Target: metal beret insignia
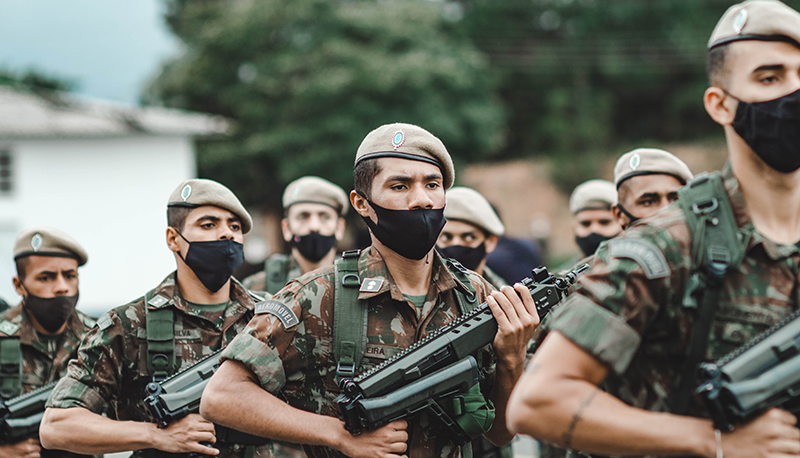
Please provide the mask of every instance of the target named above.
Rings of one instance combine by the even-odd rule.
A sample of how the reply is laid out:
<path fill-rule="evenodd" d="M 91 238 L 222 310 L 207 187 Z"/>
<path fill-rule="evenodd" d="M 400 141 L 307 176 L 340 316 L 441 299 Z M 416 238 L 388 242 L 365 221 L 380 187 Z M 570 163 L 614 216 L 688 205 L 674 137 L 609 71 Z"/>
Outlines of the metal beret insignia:
<path fill-rule="evenodd" d="M 34 252 L 38 252 L 41 247 L 43 243 L 43 237 L 38 233 L 37 233 L 32 236 L 30 244 L 32 249 Z"/>
<path fill-rule="evenodd" d="M 608 251 L 611 258 L 626 258 L 631 259 L 642 267 L 648 279 L 654 279 L 667 277 L 670 273 L 670 269 L 664 256 L 658 248 L 650 242 L 642 239 L 627 238 L 623 239 L 613 239 L 608 242 Z"/>
<path fill-rule="evenodd" d="M 296 314 L 286 305 L 276 300 L 270 299 L 255 305 L 255 314 L 259 314 L 268 313 L 277 317 L 282 323 L 285 329 L 288 329 L 298 324 L 299 320 Z"/>
<path fill-rule="evenodd" d="M 185 185 L 181 192 L 181 197 L 184 202 L 186 202 L 191 195 L 192 191 L 192 189 L 191 185 L 187 184 L 188 185 Z"/>

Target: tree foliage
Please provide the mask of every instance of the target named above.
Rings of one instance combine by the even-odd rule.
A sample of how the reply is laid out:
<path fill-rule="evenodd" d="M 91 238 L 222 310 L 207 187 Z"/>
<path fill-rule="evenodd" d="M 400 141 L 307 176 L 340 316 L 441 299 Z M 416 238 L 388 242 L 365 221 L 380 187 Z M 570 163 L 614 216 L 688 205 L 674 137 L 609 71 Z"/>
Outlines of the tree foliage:
<path fill-rule="evenodd" d="M 411 0 L 385 2 L 329 0 L 191 1 L 169 0 L 167 22 L 186 45 L 183 55 L 165 64 L 143 96 L 144 102 L 222 114 L 236 121 L 238 131 L 229 138 L 202 143 L 199 152 L 200 174 L 227 183 L 252 206 L 277 206 L 285 183 L 302 175 L 320 175 L 349 188 L 352 184 L 352 167 L 357 147 L 367 132 L 382 124 L 399 121 L 422 125 L 441 138 L 459 162 L 486 157 L 501 149 L 504 136 L 504 113 L 488 73 L 486 61 L 451 15 L 450 4 Z"/>

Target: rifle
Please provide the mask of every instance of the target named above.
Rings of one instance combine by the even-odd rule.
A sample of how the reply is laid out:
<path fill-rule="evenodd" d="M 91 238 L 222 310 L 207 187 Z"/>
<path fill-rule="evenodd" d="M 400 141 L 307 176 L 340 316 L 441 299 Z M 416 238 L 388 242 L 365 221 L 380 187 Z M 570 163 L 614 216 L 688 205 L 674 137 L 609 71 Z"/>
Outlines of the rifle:
<path fill-rule="evenodd" d="M 159 382 L 149 383 L 146 388 L 147 396 L 143 401 L 155 419 L 159 428 L 165 428 L 170 424 L 192 413 L 198 413 L 202 393 L 210 378 L 219 367 L 221 354 L 224 349 L 220 349 L 186 368 Z M 215 424 L 215 434 L 218 442 L 258 446 L 268 444 L 268 439 L 252 435 L 221 426 Z"/>
<path fill-rule="evenodd" d="M 701 382 L 697 390 L 708 409 L 716 428 L 725 431 L 731 431 L 738 425 L 746 422 L 773 407 L 779 407 L 796 414 L 800 413 L 800 312 L 796 312 L 714 363 L 704 363 L 699 366 L 699 378 Z"/>
<path fill-rule="evenodd" d="M 430 391 L 428 398 L 442 397 L 436 384 L 443 379 L 442 371 L 473 354 L 481 348 L 492 343 L 497 332 L 497 323 L 488 304 L 484 302 L 441 329 L 409 347 L 385 362 L 353 379 L 343 379 L 338 382 L 341 392 L 334 401 L 339 405 L 340 416 L 349 432 L 357 436 L 364 430 L 374 430 L 398 418 L 403 418 L 422 412 L 426 408 L 416 409 L 420 404 L 418 399 L 409 394 Z M 529 289 L 540 317 L 544 316 L 568 294 L 568 290 L 579 274 L 588 269 L 589 265 L 585 264 L 558 279 L 541 266 L 532 271 L 532 278 L 526 278 L 521 283 Z M 370 410 L 382 403 L 370 401 L 380 397 L 393 400 L 395 412 L 406 412 L 403 416 L 381 414 Z M 437 411 L 434 415 L 441 418 Z"/>
<path fill-rule="evenodd" d="M 15 443 L 27 438 L 38 437 L 39 428 L 45 409 L 46 402 L 57 383 L 52 383 L 0 403 L 0 443 Z"/>

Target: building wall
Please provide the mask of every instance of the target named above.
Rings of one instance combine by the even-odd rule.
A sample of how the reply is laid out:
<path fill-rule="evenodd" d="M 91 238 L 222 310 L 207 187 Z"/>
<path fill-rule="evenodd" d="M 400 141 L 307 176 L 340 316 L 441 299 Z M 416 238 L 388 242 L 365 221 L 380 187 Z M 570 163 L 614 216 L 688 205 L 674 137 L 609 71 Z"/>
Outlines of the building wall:
<path fill-rule="evenodd" d="M 12 156 L 13 190 L 9 195 L 0 195 L 0 297 L 15 305 L 19 300 L 10 281 L 15 273 L 12 257 L 12 245 L 17 233 L 24 228 L 41 225 L 55 226 L 67 232 L 86 248 L 90 261 L 80 269 L 80 309 L 96 314 L 141 296 L 175 268 L 174 260 L 165 243 L 166 205 L 169 194 L 182 180 L 196 176 L 196 166 L 191 139 L 184 137 L 164 137 L 138 136 L 111 139 L 27 140 L 0 142 L 0 149 L 9 148 Z"/>

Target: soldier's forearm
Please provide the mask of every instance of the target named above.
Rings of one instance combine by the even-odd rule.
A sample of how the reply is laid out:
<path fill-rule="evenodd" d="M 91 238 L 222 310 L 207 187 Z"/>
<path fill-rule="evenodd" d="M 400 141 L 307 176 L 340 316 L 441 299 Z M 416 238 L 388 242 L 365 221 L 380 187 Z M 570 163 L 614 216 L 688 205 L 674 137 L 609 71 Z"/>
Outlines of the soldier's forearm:
<path fill-rule="evenodd" d="M 508 429 L 506 419 L 506 412 L 509 398 L 513 389 L 523 372 L 525 359 L 523 354 L 519 360 L 509 359 L 503 362 L 498 362 L 495 383 L 490 399 L 495 407 L 495 418 L 491 430 L 484 435 L 489 441 L 498 446 L 505 445 L 513 439 L 514 433 Z"/>
<path fill-rule="evenodd" d="M 215 423 L 258 436 L 300 444 L 319 445 L 338 448 L 342 440 L 342 434 L 348 434 L 339 419 L 296 409 L 261 388 L 252 373 L 240 363 L 229 360 L 224 362 L 210 380 L 204 391 L 201 399 L 200 412 L 202 416 Z"/>
<path fill-rule="evenodd" d="M 40 426 L 40 439 L 44 448 L 70 451 L 74 453 L 92 455 L 142 449 L 153 447 L 153 436 L 158 433 L 156 425 L 151 423 L 112 420 L 80 407 L 65 409 L 47 408 Z"/>

